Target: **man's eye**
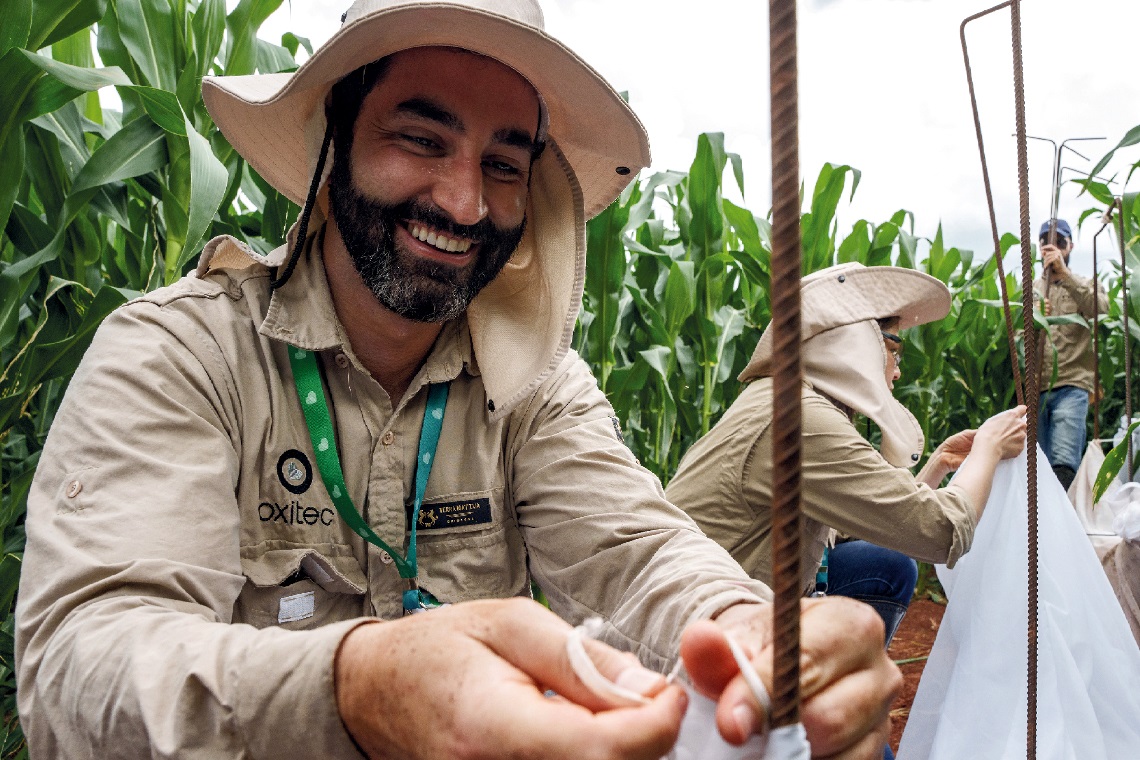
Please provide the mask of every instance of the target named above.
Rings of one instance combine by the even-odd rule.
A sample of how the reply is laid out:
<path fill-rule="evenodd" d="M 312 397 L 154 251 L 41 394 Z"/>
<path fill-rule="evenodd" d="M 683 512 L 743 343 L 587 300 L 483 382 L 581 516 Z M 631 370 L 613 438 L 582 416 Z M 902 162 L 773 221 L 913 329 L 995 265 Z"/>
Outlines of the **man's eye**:
<path fill-rule="evenodd" d="M 401 139 L 416 146 L 429 149 L 434 149 L 438 147 L 437 143 L 432 139 L 416 135 L 408 134 L 402 134 Z"/>
<path fill-rule="evenodd" d="M 509 163 L 501 161 L 490 160 L 484 162 L 484 166 L 491 172 L 503 178 L 514 178 L 523 174 L 519 168 Z"/>

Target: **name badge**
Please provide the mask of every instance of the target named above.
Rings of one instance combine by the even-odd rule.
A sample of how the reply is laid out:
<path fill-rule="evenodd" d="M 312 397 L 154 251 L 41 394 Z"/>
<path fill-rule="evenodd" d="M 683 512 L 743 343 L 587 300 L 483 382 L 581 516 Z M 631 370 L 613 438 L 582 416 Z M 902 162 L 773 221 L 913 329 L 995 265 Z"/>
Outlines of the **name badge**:
<path fill-rule="evenodd" d="M 436 530 L 448 528 L 487 524 L 492 522 L 490 498 L 477 498 L 461 501 L 422 505 L 417 526 L 421 530 Z"/>

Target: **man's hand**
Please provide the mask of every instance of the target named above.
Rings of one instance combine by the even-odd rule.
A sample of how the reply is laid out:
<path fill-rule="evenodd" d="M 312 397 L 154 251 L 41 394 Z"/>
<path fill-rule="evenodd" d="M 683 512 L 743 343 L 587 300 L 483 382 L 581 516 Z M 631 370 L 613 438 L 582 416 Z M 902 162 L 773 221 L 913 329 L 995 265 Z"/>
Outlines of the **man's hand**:
<path fill-rule="evenodd" d="M 653 697 L 648 706 L 614 709 L 585 687 L 572 670 L 566 655 L 566 639 L 570 626 L 531 600 L 512 599 L 458 604 L 390 622 L 362 625 L 345 636 L 335 662 L 335 683 L 338 707 L 344 724 L 361 748 L 372 758 L 533 758 L 578 760 L 583 757 L 659 760 L 675 743 L 688 698 L 678 686 L 665 686 L 664 677 L 642 668 L 635 658 L 595 641 L 583 642 L 602 674 L 619 685 Z M 543 696 L 547 688 L 559 693 L 558 699 Z"/>
<path fill-rule="evenodd" d="M 1055 246 L 1047 244 L 1041 247 L 1041 252 L 1044 264 L 1046 268 L 1051 268 L 1053 281 L 1066 281 L 1071 279 L 1072 274 L 1065 261 L 1063 251 Z"/>
<path fill-rule="evenodd" d="M 901 673 L 884 651 L 884 624 L 871 606 L 839 596 L 820 599 L 804 599 L 801 604 L 801 716 L 814 756 L 847 760 L 879 760 L 889 737 L 889 708 L 902 685 Z M 699 692 L 718 700 L 717 724 L 723 738 L 737 745 L 759 729 L 765 717 L 741 674 L 724 637 L 730 634 L 744 649 L 768 689 L 772 689 L 772 606 L 740 603 L 723 611 L 714 622 L 703 621 L 690 626 L 682 636 L 681 653 L 687 670 Z"/>

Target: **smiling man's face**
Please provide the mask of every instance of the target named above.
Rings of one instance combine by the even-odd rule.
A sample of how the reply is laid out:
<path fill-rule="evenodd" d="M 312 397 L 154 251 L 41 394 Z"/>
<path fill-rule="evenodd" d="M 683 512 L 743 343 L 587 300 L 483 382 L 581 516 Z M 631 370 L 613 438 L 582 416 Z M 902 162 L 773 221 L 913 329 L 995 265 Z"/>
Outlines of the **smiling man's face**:
<path fill-rule="evenodd" d="M 450 48 L 418 48 L 393 55 L 381 80 L 364 99 L 350 138 L 338 133 L 329 185 L 331 216 L 359 275 L 383 306 L 400 315 L 420 322 L 440 322 L 460 316 L 481 289 L 495 278 L 517 246 L 523 234 L 530 171 L 539 116 L 538 99 L 532 87 L 512 69 L 482 56 Z"/>

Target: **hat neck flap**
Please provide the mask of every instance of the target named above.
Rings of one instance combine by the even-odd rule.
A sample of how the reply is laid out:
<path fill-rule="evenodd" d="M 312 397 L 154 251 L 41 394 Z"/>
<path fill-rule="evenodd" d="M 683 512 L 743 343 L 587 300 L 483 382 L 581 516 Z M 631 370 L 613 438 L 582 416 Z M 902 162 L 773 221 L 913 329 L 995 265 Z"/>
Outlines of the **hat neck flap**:
<path fill-rule="evenodd" d="M 567 354 L 581 301 L 585 274 L 585 221 L 581 191 L 571 169 L 553 140 L 532 167 L 527 213 L 527 226 L 522 241 L 501 273 L 472 301 L 467 313 L 475 354 L 480 366 L 487 395 L 487 410 L 492 421 L 502 418 L 537 389 Z"/>
<path fill-rule="evenodd" d="M 887 355 L 877 322 L 868 320 L 835 328 L 822 332 L 803 343 L 801 356 L 804 376 L 817 391 L 872 419 L 880 428 L 882 434 L 881 455 L 894 466 L 909 468 L 917 464 L 924 449 L 924 435 L 916 418 L 894 398 L 886 382 Z"/>

